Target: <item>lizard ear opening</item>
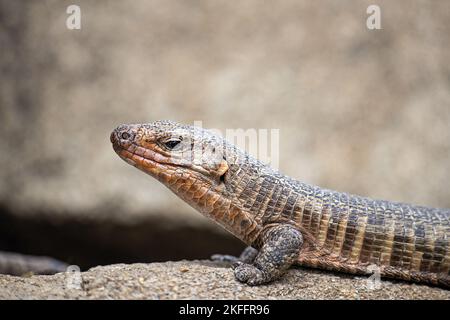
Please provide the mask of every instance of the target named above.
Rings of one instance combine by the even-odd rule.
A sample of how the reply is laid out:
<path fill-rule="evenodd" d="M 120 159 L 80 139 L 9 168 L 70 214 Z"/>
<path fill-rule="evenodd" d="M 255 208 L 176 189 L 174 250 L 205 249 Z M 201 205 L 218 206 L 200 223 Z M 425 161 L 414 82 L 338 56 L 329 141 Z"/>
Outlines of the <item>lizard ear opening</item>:
<path fill-rule="evenodd" d="M 226 172 L 220 176 L 219 179 L 220 183 L 225 183 L 226 181 L 225 180 L 226 176 Z"/>
<path fill-rule="evenodd" d="M 226 181 L 226 175 L 228 171 L 229 167 L 225 157 L 224 157 L 220 163 L 218 168 L 217 171 L 218 181 L 219 179 L 219 184 L 225 183 Z"/>

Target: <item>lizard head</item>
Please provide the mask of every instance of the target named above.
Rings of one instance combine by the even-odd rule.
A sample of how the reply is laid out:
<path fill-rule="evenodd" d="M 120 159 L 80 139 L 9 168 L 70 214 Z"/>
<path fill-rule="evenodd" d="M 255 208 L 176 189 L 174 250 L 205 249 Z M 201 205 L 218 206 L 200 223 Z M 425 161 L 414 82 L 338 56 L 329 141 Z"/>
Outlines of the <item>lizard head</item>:
<path fill-rule="evenodd" d="M 158 121 L 148 124 L 137 124 L 121 125 L 112 132 L 110 137 L 114 150 L 123 160 L 157 179 L 169 188 L 178 196 L 190 205 L 219 224 L 239 238 L 249 243 L 254 240 L 260 229 L 252 213 L 245 209 L 243 202 L 237 198 L 237 194 L 242 192 L 239 182 L 244 172 L 249 175 L 254 174 L 244 169 L 239 159 L 250 159 L 244 153 L 213 132 L 196 127 L 178 124 L 170 121 Z"/>
<path fill-rule="evenodd" d="M 149 124 L 138 124 L 120 125 L 111 134 L 111 141 L 116 152 L 123 160 L 159 180 L 188 202 L 193 198 L 201 196 L 204 188 L 220 193 L 225 191 L 224 185 L 229 168 L 225 152 L 226 145 L 225 140 L 209 131 L 196 127 L 183 125 L 170 121 L 157 121 Z"/>

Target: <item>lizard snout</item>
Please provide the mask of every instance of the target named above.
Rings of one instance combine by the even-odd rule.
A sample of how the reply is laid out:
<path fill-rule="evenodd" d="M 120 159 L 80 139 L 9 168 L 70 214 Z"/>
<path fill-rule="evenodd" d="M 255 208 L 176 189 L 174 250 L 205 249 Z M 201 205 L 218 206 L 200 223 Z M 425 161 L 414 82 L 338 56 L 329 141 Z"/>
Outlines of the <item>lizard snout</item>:
<path fill-rule="evenodd" d="M 134 139 L 136 133 L 136 129 L 134 125 L 120 125 L 114 130 L 113 131 L 110 136 L 110 140 L 113 145 L 114 149 L 123 148 L 127 149 L 130 146 Z"/>

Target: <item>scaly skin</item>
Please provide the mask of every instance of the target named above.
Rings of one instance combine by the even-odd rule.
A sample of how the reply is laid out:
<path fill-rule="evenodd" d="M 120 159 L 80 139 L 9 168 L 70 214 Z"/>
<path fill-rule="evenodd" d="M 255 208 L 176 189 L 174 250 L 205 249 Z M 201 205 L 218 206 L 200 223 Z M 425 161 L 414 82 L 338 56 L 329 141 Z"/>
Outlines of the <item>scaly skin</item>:
<path fill-rule="evenodd" d="M 112 132 L 111 139 L 114 149 L 120 157 L 132 165 L 156 178 L 181 198 L 200 212 L 215 221 L 249 246 L 240 258 L 215 255 L 213 259 L 233 262 L 235 275 L 239 281 L 254 285 L 268 283 L 282 276 L 290 266 L 294 264 L 356 274 L 371 274 L 373 265 L 378 266 L 381 276 L 431 284 L 450 288 L 450 209 L 437 209 L 366 198 L 333 191 L 305 184 L 287 177 L 265 165 L 209 131 L 168 121 L 157 121 L 150 124 L 121 125 Z"/>

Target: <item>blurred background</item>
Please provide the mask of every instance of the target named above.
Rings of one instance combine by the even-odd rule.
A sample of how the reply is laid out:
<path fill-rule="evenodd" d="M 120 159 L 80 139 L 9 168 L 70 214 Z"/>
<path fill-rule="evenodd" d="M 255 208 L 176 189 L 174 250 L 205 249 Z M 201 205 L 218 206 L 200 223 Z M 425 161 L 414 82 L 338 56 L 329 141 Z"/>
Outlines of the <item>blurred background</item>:
<path fill-rule="evenodd" d="M 99 264 L 205 258 L 214 253 L 238 254 L 244 245 L 196 212 L 156 181 L 120 160 L 112 150 L 108 135 L 118 124 L 169 119 L 189 124 L 200 120 L 206 128 L 280 129 L 280 171 L 307 183 L 366 196 L 439 207 L 450 207 L 450 1 L 305 1 L 295 0 L 271 1 L 180 0 L 78 1 L 0 1 L 0 250 L 51 256 L 86 269 Z M 66 29 L 67 7 L 75 3 L 81 7 L 81 30 Z M 377 4 L 381 9 L 381 31 L 366 28 L 367 6 Z"/>

